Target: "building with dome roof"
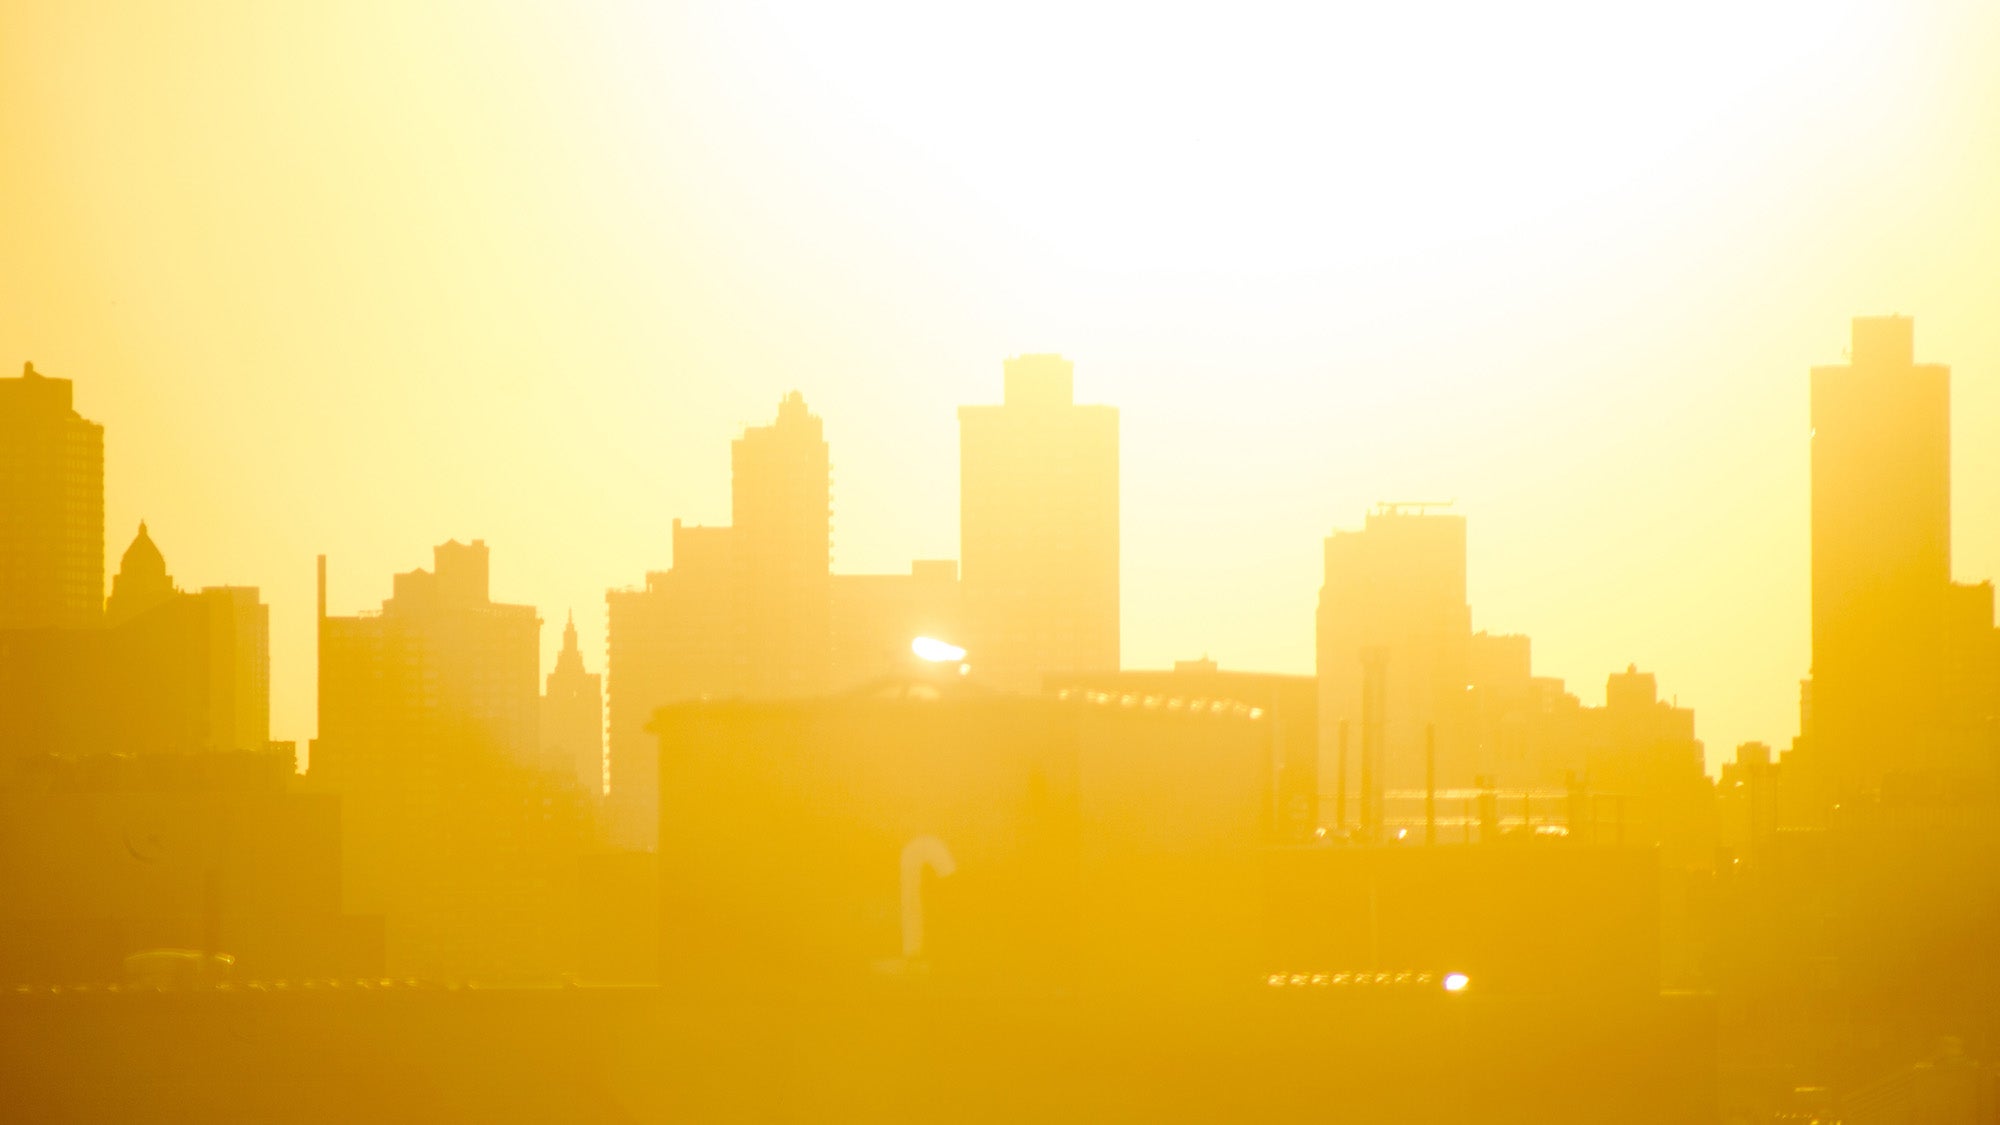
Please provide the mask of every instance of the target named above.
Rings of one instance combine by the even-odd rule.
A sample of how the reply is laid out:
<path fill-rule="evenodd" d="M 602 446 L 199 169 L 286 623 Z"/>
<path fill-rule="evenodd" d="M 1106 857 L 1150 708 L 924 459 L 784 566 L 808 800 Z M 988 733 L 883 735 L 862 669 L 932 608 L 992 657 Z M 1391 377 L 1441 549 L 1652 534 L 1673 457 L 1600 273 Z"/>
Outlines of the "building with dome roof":
<path fill-rule="evenodd" d="M 163 555 L 151 538 L 143 519 L 134 539 L 123 554 L 118 572 L 114 575 L 112 592 L 105 606 L 106 624 L 117 625 L 167 601 L 178 591 L 168 573 Z"/>
<path fill-rule="evenodd" d="M 97 748 L 132 753 L 263 750 L 269 740 L 269 672 L 268 611 L 255 587 L 213 586 L 186 592 L 175 586 L 162 553 L 143 521 L 123 556 L 104 609 L 103 666 L 103 735 Z"/>

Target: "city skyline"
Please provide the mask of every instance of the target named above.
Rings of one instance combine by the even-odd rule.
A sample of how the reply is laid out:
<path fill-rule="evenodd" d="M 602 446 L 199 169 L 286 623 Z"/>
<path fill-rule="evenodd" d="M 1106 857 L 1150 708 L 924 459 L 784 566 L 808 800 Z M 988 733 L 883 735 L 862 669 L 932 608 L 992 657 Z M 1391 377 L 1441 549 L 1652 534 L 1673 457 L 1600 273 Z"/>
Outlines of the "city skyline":
<path fill-rule="evenodd" d="M 2000 4 L 1989 0 L 1554 1 L 1239 5 L 412 1 L 325 5 L 0 0 L 0 1118 L 10 1121 L 1078 1121 L 1963 1125 L 2000 1123 L 2000 559 Z"/>
<path fill-rule="evenodd" d="M 1370 526 L 1385 512 L 1393 514 L 1404 508 L 1419 512 L 1434 510 L 1448 513 L 1447 518 L 1459 522 L 1459 551 L 1466 557 L 1463 562 L 1475 557 L 1466 544 L 1477 537 L 1467 534 L 1465 525 L 1479 523 L 1456 501 L 1443 502 L 1429 501 L 1414 503 L 1383 500 L 1370 505 L 1368 517 Z M 1701 739 L 1705 747 L 1705 770 L 1713 774 L 1729 760 L 1735 746 L 1750 742 L 1761 742 L 1772 745 L 1786 745 L 1793 735 L 1800 733 L 1795 723 L 1790 730 L 1756 732 L 1754 736 L 1720 744 L 1711 736 Z M 1914 318 L 1899 315 L 1895 317 L 1878 317 L 1858 316 L 1853 319 L 1856 333 L 1860 331 L 1859 325 L 1864 322 L 1879 323 L 1898 321 L 1903 324 L 1901 341 L 1892 345 L 1917 356 L 1920 370 L 1942 369 L 1949 380 L 1954 365 L 1947 363 L 1929 363 L 1934 357 L 1922 352 L 1914 328 Z M 565 636 L 575 628 L 576 607 L 564 607 L 565 626 L 561 629 L 541 631 L 539 643 L 542 654 L 541 675 L 554 670 Z M 759 441 L 770 441 L 769 437 L 759 437 L 780 432 L 772 427 L 746 424 L 739 429 L 734 440 L 736 468 L 730 473 L 737 481 L 729 487 L 737 496 L 736 505 L 743 505 L 742 449 L 761 447 L 744 445 L 746 436 Z M 1944 490 L 1941 495 L 1955 512 L 1959 489 L 1950 488 L 1957 478 L 1950 470 L 1951 459 L 1949 450 L 1956 446 L 1947 437 L 1954 425 L 1952 409 L 1948 405 L 1940 411 L 1935 423 L 1947 435 L 1943 445 Z M 1215 655 L 1215 650 L 1208 646 L 1196 644 L 1192 646 L 1183 646 L 1167 659 L 1150 665 L 1126 662 L 1119 666 L 1128 668 L 1167 667 L 1198 652 L 1205 660 Z M 316 724 L 312 734 L 287 738 L 287 732 L 280 731 L 274 707 L 272 725 L 272 737 L 285 741 L 296 741 L 301 749 L 300 763 L 303 770 L 310 765 L 310 751 L 306 749 L 308 743 L 319 734 Z M 1073 364 L 1067 358 L 1056 355 L 1030 355 L 1008 358 L 1006 365 L 1010 373 L 1016 361 L 1041 361 L 1052 360 L 1062 365 L 1066 392 Z M 1602 676 L 1602 670 L 1574 679 L 1547 668 L 1538 653 L 1535 671 L 1573 685 L 1577 683 L 1592 685 Z M 45 382 L 69 382 L 74 387 L 74 381 L 51 376 L 37 369 L 31 359 L 24 364 L 24 374 L 21 379 L 12 380 L 13 384 L 33 387 L 32 380 L 39 379 Z M 803 398 L 797 390 L 787 391 L 780 405 L 779 417 L 781 422 L 791 410 L 802 411 L 806 409 Z M 747 495 L 756 496 L 761 494 L 759 483 L 766 490 L 775 488 L 781 490 L 793 487 L 780 476 L 774 476 L 767 480 L 760 477 L 750 483 L 751 490 Z M 297 678 L 297 670 L 287 671 L 279 658 L 273 655 L 271 681 L 275 684 Z M 814 431 L 814 440 L 819 442 L 819 457 L 823 466 L 831 461 L 826 452 L 830 444 L 817 436 L 821 422 L 817 415 L 811 415 Z M 1947 576 L 1954 581 L 1975 584 L 1989 580 L 1979 575 L 1968 575 L 1953 566 Z M 1117 470 L 1116 455 L 1116 404 L 1110 404 L 1108 417 L 1112 420 L 1112 451 L 1114 476 Z M 1461 577 L 1461 585 L 1477 590 L 1477 565 L 1468 563 L 1466 574 Z M 1952 521 L 1947 513 L 1943 559 L 1949 565 L 1953 544 L 1950 537 Z M 601 644 L 587 661 L 592 667 L 602 667 L 607 649 Z M 1309 664 L 1303 669 L 1288 667 L 1257 669 L 1261 671 L 1284 673 L 1311 673 L 1313 665 Z M 113 570 L 107 557 L 103 568 L 107 596 L 115 592 L 112 587 Z M 613 595 L 635 588 L 631 581 L 606 586 L 606 591 Z M 1596 705 L 1593 688 L 1586 685 L 1579 694 L 1586 703 Z M 1701 706 L 1702 701 L 1690 694 L 1687 704 L 1700 716 L 1706 709 Z M 99 435 L 104 428 L 86 416 L 82 420 L 82 425 Z M 1477 619 L 1481 632 L 1492 632 L 1491 623 L 1483 612 Z M 107 481 L 104 486 L 106 497 L 104 507 L 110 508 L 110 496 L 115 490 L 113 482 Z M 1508 634 L 1534 634 L 1532 626 L 1507 629 Z M 690 532 L 727 532 L 729 528 L 725 525 L 715 529 L 689 528 Z M 1804 669 L 1799 673 L 1798 680 L 1809 679 L 1811 664 L 1809 658 Z M 1330 715 L 1322 718 L 1328 732 L 1338 720 Z M 977 412 L 983 408 L 975 401 L 961 406 L 961 412 L 969 406 Z M 307 664 L 307 676 L 316 676 L 316 662 Z M 675 537 L 680 534 L 681 519 L 677 517 L 673 520 Z M 1645 639 L 1638 639 L 1631 642 L 1634 648 L 1646 648 Z M 1111 551 L 1116 558 L 1120 553 L 1120 544 L 1114 539 Z M 536 612 L 546 615 L 550 611 L 547 606 L 534 605 Z M 1975 519 L 1971 521 L 1975 526 L 2000 522 Z M 1343 535 L 1338 525 L 1327 530 L 1336 537 Z M 1114 483 L 1112 504 L 1116 510 L 1118 486 Z M 332 610 L 339 612 L 344 604 L 336 598 Z M 793 465 L 781 471 L 796 474 L 799 466 Z M 1841 354 L 1844 359 L 1851 354 L 1851 348 L 1841 348 Z M 1818 372 L 1828 365 L 1816 364 L 1809 371 Z M 585 608 L 586 619 L 592 616 L 595 606 Z M 368 576 L 355 576 L 362 580 L 365 589 L 369 583 Z M 844 578 L 860 577 L 852 572 L 840 574 Z M 145 524 L 142 519 L 140 530 L 142 540 L 145 534 Z M 963 565 L 956 557 L 943 561 Z M 673 552 L 669 550 L 664 561 L 671 562 Z M 1680 692 L 1677 690 L 1669 694 L 1678 701 Z M 1790 705 L 1796 715 L 1796 696 Z M 1657 673 L 1661 670 L 1649 664 L 1649 670 Z M 1359 725 L 1355 734 L 1358 754 Z M 817 471 L 827 475 L 829 470 L 822 468 Z M 838 572 L 838 567 L 829 569 L 829 573 Z M 273 687 L 273 697 L 281 694 Z M 965 640 L 968 636 L 962 635 L 955 639 Z M 833 537 L 829 531 L 828 540 L 830 545 Z M 541 621 L 546 625 L 548 618 L 545 615 Z M 1064 669 L 1075 672 L 1087 669 Z M 551 635 L 555 648 L 551 652 Z M 1700 680 L 1700 676 L 1689 676 L 1694 680 Z M 1642 661 L 1628 661 L 1628 663 L 1645 663 Z M 1323 655 L 1315 662 L 1323 662 Z M 970 628 L 961 623 L 961 629 Z M 1245 666 L 1230 664 L 1238 668 Z"/>
<path fill-rule="evenodd" d="M 1160 23 L 1143 58 L 1120 51 L 1117 21 L 1029 14 L 957 70 L 882 54 L 896 26 L 878 10 L 775 34 L 769 15 L 692 10 L 689 41 L 656 21 L 501 12 L 471 30 L 413 14 L 238 20 L 222 8 L 95 28 L 56 7 L 25 13 L 0 49 L 0 131 L 32 147 L 31 171 L 0 187 L 12 267 L 0 283 L 0 355 L 76 381 L 84 414 L 108 427 L 106 528 L 121 536 L 146 518 L 181 574 L 261 588 L 271 608 L 274 734 L 312 735 L 311 558 L 329 553 L 342 612 L 376 604 L 435 541 L 483 537 L 499 551 L 498 596 L 576 617 L 584 653 L 604 652 L 602 590 L 669 563 L 670 523 L 727 519 L 726 441 L 796 387 L 825 419 L 836 470 L 834 568 L 881 573 L 957 552 L 951 474 L 955 407 L 985 401 L 1004 355 L 1060 350 L 1123 415 L 1123 662 L 1157 668 L 1206 650 L 1228 667 L 1309 671 L 1320 540 L 1382 501 L 1456 499 L 1471 521 L 1470 597 L 1490 629 L 1534 635 L 1539 666 L 1594 695 L 1604 670 L 1638 662 L 1695 705 L 1709 747 L 1786 738 L 1809 653 L 1808 598 L 1781 579 L 1808 562 L 1805 370 L 1841 360 L 1850 315 L 1901 312 L 1920 319 L 1919 356 L 1954 367 L 1956 576 L 2000 574 L 2000 449 L 1968 439 L 2000 420 L 2000 345 L 1981 264 L 2000 257 L 1992 158 L 1961 138 L 1993 135 L 1992 12 L 1861 4 L 1732 14 L 1700 9 L 1647 35 L 1670 50 L 1606 70 L 1567 46 L 1604 26 L 1554 7 L 1508 23 L 1481 16 L 1435 50 L 1491 100 L 1487 115 L 1461 115 L 1451 87 L 1417 90 L 1387 62 L 1430 35 L 1408 15 L 1378 14 L 1348 33 L 1389 47 L 1337 74 L 1308 57 L 1328 28 L 1278 17 L 1252 30 Z M 1051 82 L 1016 84 L 999 58 L 1047 58 Z M 1178 89 L 1176 58 L 1220 68 L 1225 81 Z M 505 120 L 438 146 L 435 127 Z M 906 107 L 894 75 L 932 91 L 925 107 Z M 1228 598 L 1186 597 L 1209 582 L 1231 584 Z M 1261 122 L 1243 135 L 1187 122 Z"/>

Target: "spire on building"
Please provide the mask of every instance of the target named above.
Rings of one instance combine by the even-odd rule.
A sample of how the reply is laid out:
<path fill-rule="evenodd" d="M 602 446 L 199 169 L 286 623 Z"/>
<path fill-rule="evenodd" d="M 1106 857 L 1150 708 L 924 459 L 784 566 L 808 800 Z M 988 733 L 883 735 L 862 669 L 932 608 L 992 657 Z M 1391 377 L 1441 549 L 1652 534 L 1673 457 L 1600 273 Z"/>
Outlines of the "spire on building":
<path fill-rule="evenodd" d="M 546 691 L 541 700 L 541 751 L 547 768 L 572 771 L 580 788 L 592 797 L 600 797 L 605 793 L 606 765 L 604 750 L 604 703 L 602 675 L 585 672 L 572 611 L 568 614 L 563 635 L 563 646 L 546 681 Z"/>
<path fill-rule="evenodd" d="M 554 673 L 561 675 L 584 673 L 574 616 L 572 610 L 568 613 L 563 635 L 563 644 L 556 659 Z"/>

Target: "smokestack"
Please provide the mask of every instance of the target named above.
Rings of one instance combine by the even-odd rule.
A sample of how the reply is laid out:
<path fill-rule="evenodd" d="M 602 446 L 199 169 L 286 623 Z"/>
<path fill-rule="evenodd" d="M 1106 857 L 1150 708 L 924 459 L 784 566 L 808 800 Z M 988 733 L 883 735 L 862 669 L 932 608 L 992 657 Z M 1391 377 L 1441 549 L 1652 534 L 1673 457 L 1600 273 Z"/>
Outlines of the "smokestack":
<path fill-rule="evenodd" d="M 1348 795 L 1347 790 L 1349 722 L 1343 718 L 1338 724 L 1337 753 L 1336 810 L 1336 828 L 1344 833 L 1347 826 L 1347 809 Z"/>
<path fill-rule="evenodd" d="M 1426 725 L 1425 740 L 1425 797 L 1426 845 L 1436 844 L 1436 828 L 1435 727 L 1434 723 Z"/>
<path fill-rule="evenodd" d="M 1374 842 L 1380 827 L 1379 775 L 1383 740 L 1387 649 L 1377 646 L 1362 649 L 1363 670 L 1361 781 L 1361 828 L 1364 838 Z"/>

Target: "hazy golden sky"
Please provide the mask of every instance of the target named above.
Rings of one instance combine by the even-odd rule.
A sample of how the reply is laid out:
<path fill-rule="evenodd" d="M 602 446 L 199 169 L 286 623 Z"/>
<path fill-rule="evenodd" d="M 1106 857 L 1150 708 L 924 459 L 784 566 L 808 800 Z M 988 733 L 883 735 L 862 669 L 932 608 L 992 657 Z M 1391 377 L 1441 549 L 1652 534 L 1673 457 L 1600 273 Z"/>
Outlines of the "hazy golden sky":
<path fill-rule="evenodd" d="M 1969 579 L 2000 573 L 2000 112 L 2000 7 L 1989 3 L 1600 4 L 1272 6 L 1002 5 L 971 15 L 953 5 L 95 4 L 0 0 L 0 359 L 76 380 L 78 408 L 107 427 L 107 567 L 145 517 L 181 584 L 255 583 L 272 606 L 274 738 L 313 735 L 312 556 L 329 553 L 334 611 L 372 608 L 445 537 L 487 539 L 496 598 L 541 606 L 549 655 L 573 606 L 591 669 L 602 669 L 603 590 L 667 565 L 670 520 L 727 522 L 729 440 L 796 386 L 825 420 L 835 468 L 835 569 L 872 572 L 956 554 L 956 404 L 997 400 L 1004 355 L 1055 349 L 1076 360 L 1079 395 L 1123 410 L 1125 659 L 1139 667 L 1208 652 L 1229 667 L 1309 672 L 1322 537 L 1384 499 L 1455 499 L 1470 519 L 1475 626 L 1533 635 L 1538 670 L 1601 702 L 1604 674 L 1636 661 L 1696 712 L 1713 762 L 1741 739 L 1789 740 L 1807 655 L 1807 367 L 1841 360 L 1851 314 L 1915 314 L 1920 357 L 1955 367 L 1956 573 Z"/>

